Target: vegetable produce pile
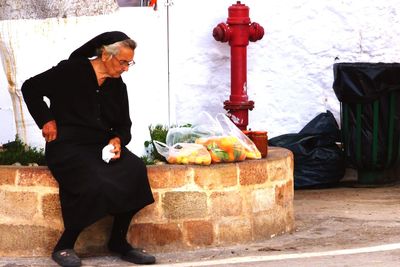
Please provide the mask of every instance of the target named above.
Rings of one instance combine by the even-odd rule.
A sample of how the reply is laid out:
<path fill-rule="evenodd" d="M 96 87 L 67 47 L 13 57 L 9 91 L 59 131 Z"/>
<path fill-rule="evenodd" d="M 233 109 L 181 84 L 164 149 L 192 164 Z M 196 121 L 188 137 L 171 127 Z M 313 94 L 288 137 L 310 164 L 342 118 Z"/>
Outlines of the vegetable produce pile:
<path fill-rule="evenodd" d="M 241 161 L 245 160 L 246 156 L 246 152 L 245 148 L 239 140 L 239 139 L 234 136 L 214 136 L 216 137 L 204 138 L 200 138 L 196 139 L 196 143 L 204 145 L 210 153 L 211 157 L 213 163 L 226 162 L 232 162 Z"/>
<path fill-rule="evenodd" d="M 204 146 L 199 144 L 187 143 L 177 143 L 170 149 L 167 158 L 168 163 L 175 164 L 190 164 L 207 165 L 211 165 L 211 158 L 210 154 Z"/>
<path fill-rule="evenodd" d="M 214 118 L 206 112 L 202 112 L 197 119 L 197 122 L 189 125 L 191 127 L 175 127 L 168 130 L 165 143 L 159 141 L 153 140 L 154 145 L 158 153 L 164 157 L 170 164 L 193 164 L 208 165 L 212 163 L 222 163 L 242 161 L 246 159 L 261 159 L 261 153 L 251 139 L 245 134 L 224 114 L 220 113 Z"/>

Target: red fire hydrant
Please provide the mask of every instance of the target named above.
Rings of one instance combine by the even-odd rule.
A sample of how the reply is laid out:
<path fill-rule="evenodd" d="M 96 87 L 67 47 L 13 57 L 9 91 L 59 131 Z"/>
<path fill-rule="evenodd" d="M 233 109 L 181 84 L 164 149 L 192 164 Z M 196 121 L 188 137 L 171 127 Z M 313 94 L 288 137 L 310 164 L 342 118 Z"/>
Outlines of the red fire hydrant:
<path fill-rule="evenodd" d="M 231 92 L 230 99 L 224 102 L 224 109 L 226 109 L 231 119 L 239 129 L 246 130 L 248 123 L 248 110 L 252 110 L 254 107 L 254 101 L 248 100 L 247 91 L 247 45 L 249 44 L 249 40 L 254 42 L 263 38 L 264 30 L 262 26 L 255 22 L 251 23 L 249 16 L 249 7 L 239 1 L 228 8 L 228 15 L 227 24 L 223 23 L 218 24 L 213 30 L 213 36 L 215 40 L 223 42 L 229 41 L 229 45 L 231 46 Z"/>

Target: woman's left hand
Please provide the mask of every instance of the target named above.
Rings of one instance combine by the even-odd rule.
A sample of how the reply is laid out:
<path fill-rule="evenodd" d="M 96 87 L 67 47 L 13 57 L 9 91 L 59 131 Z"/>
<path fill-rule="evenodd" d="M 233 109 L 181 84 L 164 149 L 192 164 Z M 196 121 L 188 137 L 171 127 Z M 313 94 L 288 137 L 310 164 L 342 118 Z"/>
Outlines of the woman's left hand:
<path fill-rule="evenodd" d="M 120 158 L 121 152 L 121 142 L 119 137 L 115 137 L 110 140 L 109 139 L 109 144 L 112 144 L 114 146 L 114 150 L 111 151 L 114 153 L 115 153 L 115 155 L 112 159 L 112 160 L 116 160 L 116 159 Z"/>

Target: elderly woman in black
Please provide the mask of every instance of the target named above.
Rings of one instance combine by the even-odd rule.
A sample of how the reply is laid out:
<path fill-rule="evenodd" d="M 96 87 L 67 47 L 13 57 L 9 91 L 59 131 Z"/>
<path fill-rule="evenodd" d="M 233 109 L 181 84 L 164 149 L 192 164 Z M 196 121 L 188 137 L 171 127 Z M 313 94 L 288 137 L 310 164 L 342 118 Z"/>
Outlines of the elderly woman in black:
<path fill-rule="evenodd" d="M 62 266 L 81 266 L 81 261 L 73 250 L 75 242 L 83 229 L 107 215 L 112 215 L 114 219 L 108 246 L 110 251 L 120 254 L 122 259 L 136 264 L 150 264 L 155 262 L 155 257 L 142 250 L 132 247 L 126 240 L 127 231 L 133 215 L 145 206 L 154 202 L 144 163 L 125 147 L 131 139 L 131 124 L 126 86 L 120 75 L 134 64 L 133 60 L 136 43 L 125 34 L 116 31 L 100 34 L 73 52 L 67 60 L 62 61 L 56 66 L 25 81 L 22 87 L 23 95 L 29 111 L 42 132 L 46 142 L 45 154 L 48 166 L 59 185 L 59 193 L 64 224 L 64 231 L 53 251 L 52 259 Z M 112 156 L 110 161 L 102 159 L 102 152 L 106 146 Z M 44 95 L 51 101 L 49 107 L 43 99 Z"/>

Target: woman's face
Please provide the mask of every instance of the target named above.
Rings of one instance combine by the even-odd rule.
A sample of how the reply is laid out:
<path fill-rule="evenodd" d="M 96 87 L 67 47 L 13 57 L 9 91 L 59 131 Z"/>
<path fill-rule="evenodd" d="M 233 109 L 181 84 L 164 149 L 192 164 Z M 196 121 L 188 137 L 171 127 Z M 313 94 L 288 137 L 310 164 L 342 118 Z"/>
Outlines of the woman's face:
<path fill-rule="evenodd" d="M 134 64 L 133 58 L 134 56 L 134 52 L 132 49 L 125 47 L 121 47 L 118 55 L 114 55 L 112 56 L 108 55 L 104 55 L 106 53 L 104 52 L 103 51 L 103 56 L 107 59 L 103 60 L 108 75 L 113 78 L 119 78 L 123 72 L 128 71 L 130 66 Z"/>

